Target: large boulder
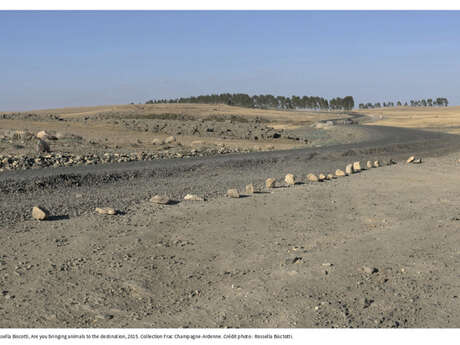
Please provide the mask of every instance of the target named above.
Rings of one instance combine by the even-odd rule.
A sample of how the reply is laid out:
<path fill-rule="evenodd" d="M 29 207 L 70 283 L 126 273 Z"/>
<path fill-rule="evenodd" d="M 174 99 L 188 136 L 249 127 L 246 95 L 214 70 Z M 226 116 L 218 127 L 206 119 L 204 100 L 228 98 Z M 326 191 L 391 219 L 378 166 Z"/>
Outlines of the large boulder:
<path fill-rule="evenodd" d="M 366 165 L 368 169 L 370 169 L 374 166 L 373 165 L 371 161 L 367 161 L 367 164 Z"/>

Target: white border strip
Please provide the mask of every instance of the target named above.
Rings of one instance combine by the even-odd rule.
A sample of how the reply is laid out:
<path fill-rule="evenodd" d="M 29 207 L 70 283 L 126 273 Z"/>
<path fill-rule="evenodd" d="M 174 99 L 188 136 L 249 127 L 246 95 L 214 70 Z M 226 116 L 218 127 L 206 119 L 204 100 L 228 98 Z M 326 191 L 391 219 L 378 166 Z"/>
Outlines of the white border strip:
<path fill-rule="evenodd" d="M 227 0 L 216 1 L 204 0 L 187 1 L 183 0 L 156 1 L 138 0 L 132 0 L 128 1 L 124 0 L 82 0 L 78 1 L 74 0 L 63 1 L 59 0 L 44 0 L 40 1 L 32 0 L 8 0 L 0 2 L 0 10 L 122 10 L 456 10 L 460 9 L 460 2 L 452 0 L 398 0 L 346 0 L 348 1 L 338 0 L 308 1 L 292 0 L 277 1 L 271 0 L 235 0 L 231 1 Z"/>
<path fill-rule="evenodd" d="M 112 329 L 0 329 L 0 344 L 55 344 L 60 343 L 68 345 L 73 344 L 171 344 L 241 344 L 303 344 L 337 344 L 344 345 L 349 344 L 358 345 L 362 344 L 383 345 L 405 343 L 430 344 L 455 342 L 460 334 L 459 329 L 391 329 L 272 329 L 125 329 L 116 328 Z"/>

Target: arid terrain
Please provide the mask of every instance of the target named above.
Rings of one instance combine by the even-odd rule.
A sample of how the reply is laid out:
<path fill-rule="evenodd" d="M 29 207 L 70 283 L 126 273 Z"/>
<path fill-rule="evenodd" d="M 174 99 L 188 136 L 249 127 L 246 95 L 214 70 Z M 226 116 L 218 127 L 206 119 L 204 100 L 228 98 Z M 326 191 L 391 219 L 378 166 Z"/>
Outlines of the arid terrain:
<path fill-rule="evenodd" d="M 454 134 L 460 134 L 460 106 L 455 106 L 453 107 L 396 107 L 360 110 L 358 112 L 369 116 L 374 120 L 368 123 L 370 124 L 410 128 L 415 128 L 419 129 L 436 131 Z"/>
<path fill-rule="evenodd" d="M 456 127 L 460 125 L 460 108 L 400 109 L 343 113 L 260 110 L 217 105 L 167 104 L 72 108 L 0 114 L 0 327 L 151 327 L 155 328 L 176 327 L 460 327 L 459 276 L 460 250 L 460 192 L 459 175 L 460 141 Z M 364 170 L 321 182 L 309 182 L 307 174 L 333 174 L 358 161 Z M 50 212 L 47 220 L 32 219 L 32 208 L 38 204 Z M 37 133 L 45 130 L 44 140 L 49 144 L 49 152 L 37 152 Z M 167 205 L 149 201 L 155 194 L 170 198 Z M 112 207 L 117 213 L 113 215 L 96 213 L 96 207 Z M 289 187 L 283 178 L 291 172 L 298 183 Z M 225 197 L 227 189 L 239 189 L 240 198 Z M 266 178 L 276 178 L 277 188 L 266 188 Z M 184 196 L 191 193 L 206 200 L 186 201 Z M 408 157 L 422 158 L 421 164 L 405 163 Z M 367 163 L 378 160 L 380 167 L 366 169 Z M 253 184 L 256 193 L 245 192 L 247 184 Z"/>

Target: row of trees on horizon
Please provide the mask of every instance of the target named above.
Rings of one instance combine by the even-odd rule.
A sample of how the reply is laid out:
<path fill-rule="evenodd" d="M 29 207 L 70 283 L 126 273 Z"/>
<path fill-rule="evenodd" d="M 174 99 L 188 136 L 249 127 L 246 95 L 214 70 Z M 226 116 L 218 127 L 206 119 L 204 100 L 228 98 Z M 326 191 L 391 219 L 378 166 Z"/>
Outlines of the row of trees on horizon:
<path fill-rule="evenodd" d="M 285 110 L 294 109 L 327 110 L 343 110 L 348 111 L 353 109 L 355 105 L 354 98 L 351 96 L 333 98 L 329 100 L 325 98 L 316 96 L 293 96 L 289 97 L 281 96 L 275 96 L 270 94 L 264 95 L 255 95 L 251 96 L 247 94 L 241 93 L 230 94 L 230 93 L 203 95 L 191 97 L 168 99 L 149 100 L 145 104 L 173 103 L 224 104 L 251 108 L 268 109 L 281 109 Z M 448 99 L 444 97 L 439 97 L 433 98 L 417 100 L 411 100 L 408 102 L 397 101 L 396 103 L 393 102 L 359 103 L 359 109 L 368 109 L 406 106 L 417 107 L 448 106 Z"/>
<path fill-rule="evenodd" d="M 435 99 L 410 100 L 410 103 L 406 102 L 403 104 L 400 100 L 396 104 L 393 102 L 387 102 L 379 103 L 381 102 L 373 103 L 359 103 L 359 109 L 370 109 L 386 107 L 404 106 L 419 107 L 445 106 L 446 108 L 448 105 L 448 98 L 439 97 Z"/>
<path fill-rule="evenodd" d="M 269 109 L 267 108 L 278 109 L 300 109 L 323 110 L 350 110 L 354 108 L 355 104 L 352 96 L 338 97 L 328 100 L 326 98 L 314 96 L 294 96 L 290 97 L 269 95 L 255 95 L 251 96 L 247 94 L 239 93 L 234 94 L 226 93 L 218 94 L 204 95 L 193 97 L 171 99 L 149 100 L 146 104 L 169 103 L 193 103 L 216 104 L 224 104 L 252 108 Z"/>

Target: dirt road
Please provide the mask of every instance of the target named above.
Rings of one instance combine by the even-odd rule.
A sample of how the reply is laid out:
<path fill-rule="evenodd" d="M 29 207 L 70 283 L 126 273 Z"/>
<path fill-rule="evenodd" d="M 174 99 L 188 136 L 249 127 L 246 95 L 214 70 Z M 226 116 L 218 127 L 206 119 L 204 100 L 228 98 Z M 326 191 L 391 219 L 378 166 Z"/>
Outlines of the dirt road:
<path fill-rule="evenodd" d="M 45 169 L 2 174 L 0 178 L 1 191 L 0 327 L 460 327 L 459 278 L 458 266 L 460 259 L 458 153 L 458 138 L 395 129 L 391 142 L 382 135 L 371 142 L 353 146 L 283 152 L 271 152 L 200 159 L 179 160 L 67 169 Z M 303 179 L 308 172 L 333 171 L 348 162 L 369 157 L 385 158 L 389 156 L 400 160 L 399 164 L 375 169 L 324 183 L 303 184 L 237 199 L 222 198 L 223 190 L 253 182 L 259 187 L 266 177 L 281 177 L 290 171 Z M 166 192 L 179 201 L 187 191 L 209 196 L 208 202 L 186 202 L 165 206 L 151 204 L 147 199 L 153 194 Z M 53 220 L 41 222 L 30 220 L 30 208 L 40 202 L 52 210 Z M 420 165 L 405 165 L 400 159 L 415 151 L 424 153 L 425 162 Z M 118 216 L 95 215 L 95 206 L 113 206 L 122 212 Z"/>

